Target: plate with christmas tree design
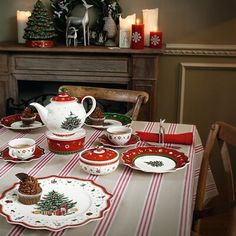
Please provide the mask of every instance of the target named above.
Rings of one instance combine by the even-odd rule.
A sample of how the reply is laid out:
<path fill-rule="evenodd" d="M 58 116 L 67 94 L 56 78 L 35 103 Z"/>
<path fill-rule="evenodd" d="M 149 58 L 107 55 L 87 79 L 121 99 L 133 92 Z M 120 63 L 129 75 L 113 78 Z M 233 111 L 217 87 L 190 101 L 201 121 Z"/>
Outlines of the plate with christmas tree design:
<path fill-rule="evenodd" d="M 17 194 L 20 183 L 16 183 L 11 187 L 3 192 L 0 198 L 0 214 L 4 216 L 8 223 L 17 224 L 33 229 L 44 229 L 52 231 L 60 231 L 67 228 L 77 227 L 88 223 L 92 221 L 102 219 L 105 213 L 110 207 L 110 200 L 112 196 L 103 186 L 97 184 L 91 180 L 86 180 L 68 176 L 64 177 L 51 175 L 46 177 L 38 178 L 38 180 L 43 191 L 40 201 L 36 204 L 32 205 L 25 205 L 19 202 L 17 198 Z"/>
<path fill-rule="evenodd" d="M 184 168 L 189 162 L 188 157 L 182 152 L 173 149 L 162 147 L 146 146 L 144 147 L 139 147 L 132 149 L 129 150 L 123 153 L 121 158 L 126 166 L 127 165 L 132 168 L 146 172 L 157 173 L 174 172 L 177 170 Z"/>
<path fill-rule="evenodd" d="M 113 113 L 109 112 L 105 112 L 104 114 L 105 118 L 104 124 L 102 125 L 96 125 L 92 124 L 90 119 L 88 118 L 86 119 L 85 124 L 87 126 L 92 127 L 98 129 L 106 129 L 111 126 L 116 125 L 130 126 L 132 121 L 132 118 L 127 116 L 123 114 Z"/>

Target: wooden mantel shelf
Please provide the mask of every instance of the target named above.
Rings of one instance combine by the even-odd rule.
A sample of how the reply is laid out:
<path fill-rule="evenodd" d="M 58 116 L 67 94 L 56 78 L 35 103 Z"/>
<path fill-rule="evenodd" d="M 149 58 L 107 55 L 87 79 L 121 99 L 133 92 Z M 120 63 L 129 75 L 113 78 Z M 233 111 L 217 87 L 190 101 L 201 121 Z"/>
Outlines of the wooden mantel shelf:
<path fill-rule="evenodd" d="M 150 99 L 148 103 L 143 109 L 139 120 L 146 120 L 155 121 L 157 109 L 157 82 L 159 71 L 158 65 L 159 63 L 159 57 L 163 52 L 163 50 L 145 48 L 140 50 L 112 48 L 96 46 L 90 46 L 68 47 L 61 45 L 51 48 L 31 48 L 24 45 L 12 42 L 2 42 L 0 45 L 0 118 L 6 114 L 6 100 L 10 97 L 17 101 L 19 97 L 19 81 L 24 81 L 57 82 L 61 82 L 65 83 L 70 82 L 81 84 L 85 83 L 98 84 L 102 87 L 109 83 L 116 87 L 125 85 L 128 89 L 139 90 L 143 90 L 149 93 Z"/>
<path fill-rule="evenodd" d="M 127 48 L 111 47 L 95 46 L 91 46 L 83 47 L 85 46 L 71 47 L 73 46 L 68 47 L 64 45 L 56 45 L 55 47 L 49 48 L 36 48 L 28 47 L 23 44 L 19 44 L 14 42 L 3 42 L 1 43 L 0 44 L 0 51 L 5 52 L 3 51 L 12 52 L 38 52 L 69 53 L 95 53 L 116 54 L 123 54 L 144 55 L 158 55 L 163 54 L 163 49 L 154 49 L 147 47 L 143 49 L 133 49 Z"/>

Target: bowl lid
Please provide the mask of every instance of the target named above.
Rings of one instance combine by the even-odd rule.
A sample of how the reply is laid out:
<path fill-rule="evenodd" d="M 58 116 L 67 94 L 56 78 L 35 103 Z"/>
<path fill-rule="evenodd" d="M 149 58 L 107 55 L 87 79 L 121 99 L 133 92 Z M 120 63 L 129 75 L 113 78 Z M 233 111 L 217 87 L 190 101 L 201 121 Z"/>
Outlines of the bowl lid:
<path fill-rule="evenodd" d="M 112 149 L 103 147 L 104 146 L 98 146 L 100 147 L 91 148 L 83 151 L 80 155 L 81 159 L 84 160 L 91 162 L 108 162 L 112 160 L 113 161 L 119 157 L 119 153 L 116 151 Z"/>

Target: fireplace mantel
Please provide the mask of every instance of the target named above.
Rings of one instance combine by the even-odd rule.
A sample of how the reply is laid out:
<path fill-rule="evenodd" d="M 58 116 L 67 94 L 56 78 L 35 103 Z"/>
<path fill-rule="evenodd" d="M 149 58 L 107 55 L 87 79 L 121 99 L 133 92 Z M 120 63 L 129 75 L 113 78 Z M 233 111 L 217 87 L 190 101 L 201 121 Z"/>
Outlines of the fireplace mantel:
<path fill-rule="evenodd" d="M 69 82 L 88 83 L 95 83 L 102 87 L 105 84 L 113 84 L 113 86 L 126 85 L 128 89 L 148 91 L 150 99 L 147 105 L 143 109 L 140 119 L 145 120 L 155 120 L 157 101 L 157 96 L 158 58 L 162 51 L 148 48 L 141 50 L 110 48 L 93 46 L 85 47 L 73 47 L 57 46 L 53 48 L 29 48 L 24 45 L 9 43 L 0 43 L 0 117 L 4 116 L 6 112 L 5 104 L 7 99 L 11 97 L 17 101 L 19 96 L 18 81 L 40 81 L 44 82 L 51 81 Z"/>

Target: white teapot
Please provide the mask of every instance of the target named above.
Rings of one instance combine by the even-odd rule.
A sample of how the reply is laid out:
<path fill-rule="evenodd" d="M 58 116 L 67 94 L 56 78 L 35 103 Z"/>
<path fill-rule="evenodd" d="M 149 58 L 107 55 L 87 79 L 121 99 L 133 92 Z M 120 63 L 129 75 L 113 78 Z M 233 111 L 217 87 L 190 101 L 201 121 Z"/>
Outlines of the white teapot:
<path fill-rule="evenodd" d="M 81 100 L 81 104 L 78 103 L 78 99 L 74 97 L 70 97 L 67 93 L 62 93 L 50 99 L 51 103 L 50 103 L 45 107 L 40 104 L 36 103 L 31 103 L 30 105 L 34 106 L 37 110 L 39 114 L 41 119 L 46 126 L 54 135 L 63 136 L 67 136 L 75 134 L 82 126 L 84 124 L 85 120 L 94 110 L 96 106 L 96 101 L 94 97 L 90 96 L 86 96 Z M 92 106 L 88 112 L 86 113 L 85 109 L 83 105 L 84 100 L 88 98 L 92 100 Z"/>

